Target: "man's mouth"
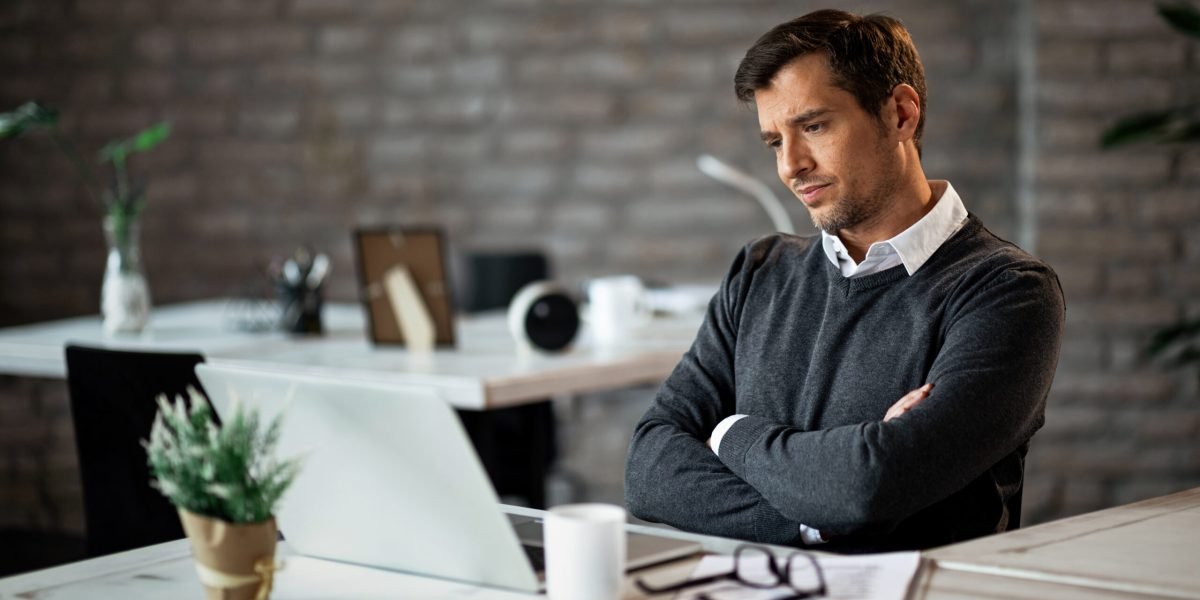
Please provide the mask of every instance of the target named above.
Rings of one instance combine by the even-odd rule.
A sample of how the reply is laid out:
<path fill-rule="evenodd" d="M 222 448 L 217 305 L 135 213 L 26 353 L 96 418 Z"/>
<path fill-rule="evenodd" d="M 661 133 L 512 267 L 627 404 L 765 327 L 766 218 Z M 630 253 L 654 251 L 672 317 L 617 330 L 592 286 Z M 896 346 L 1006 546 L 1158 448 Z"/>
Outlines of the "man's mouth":
<path fill-rule="evenodd" d="M 806 204 L 810 204 L 816 201 L 817 198 L 825 188 L 826 188 L 831 184 L 825 184 L 804 186 L 796 188 L 802 201 Z"/>

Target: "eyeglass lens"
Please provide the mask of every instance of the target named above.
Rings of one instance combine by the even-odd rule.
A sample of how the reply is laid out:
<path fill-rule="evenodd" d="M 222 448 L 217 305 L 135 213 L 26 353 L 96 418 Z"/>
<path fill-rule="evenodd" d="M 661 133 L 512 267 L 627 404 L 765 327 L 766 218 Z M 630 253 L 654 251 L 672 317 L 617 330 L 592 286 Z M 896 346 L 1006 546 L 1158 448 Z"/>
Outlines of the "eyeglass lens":
<path fill-rule="evenodd" d="M 821 575 L 816 564 L 810 557 L 798 554 L 790 557 L 787 564 L 787 571 L 786 575 L 788 584 L 793 588 L 800 591 L 815 591 L 824 587 Z"/>
<path fill-rule="evenodd" d="M 773 587 L 782 583 L 780 574 L 771 554 L 765 549 L 752 546 L 746 546 L 738 549 L 735 564 L 736 578 L 742 583 L 756 587 Z"/>

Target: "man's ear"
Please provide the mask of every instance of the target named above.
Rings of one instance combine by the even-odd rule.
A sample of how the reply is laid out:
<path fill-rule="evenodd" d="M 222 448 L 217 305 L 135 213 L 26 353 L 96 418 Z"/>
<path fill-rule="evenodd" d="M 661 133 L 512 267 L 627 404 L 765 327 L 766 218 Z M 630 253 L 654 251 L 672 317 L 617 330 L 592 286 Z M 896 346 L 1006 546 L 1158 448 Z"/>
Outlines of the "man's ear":
<path fill-rule="evenodd" d="M 902 142 L 912 140 L 915 135 L 923 108 L 920 103 L 920 99 L 915 89 L 907 84 L 899 84 L 894 87 L 890 96 L 887 100 L 887 124 Z"/>

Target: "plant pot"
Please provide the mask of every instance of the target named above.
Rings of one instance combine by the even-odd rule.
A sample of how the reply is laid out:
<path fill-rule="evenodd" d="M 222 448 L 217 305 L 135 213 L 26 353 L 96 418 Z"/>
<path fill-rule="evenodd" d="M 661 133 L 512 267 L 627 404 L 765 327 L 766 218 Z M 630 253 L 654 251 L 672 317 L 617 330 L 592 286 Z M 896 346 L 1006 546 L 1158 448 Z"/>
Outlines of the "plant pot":
<path fill-rule="evenodd" d="M 199 577 L 206 590 L 206 600 L 265 600 L 271 591 L 277 535 L 275 518 L 261 523 L 247 524 L 236 524 L 192 513 L 184 509 L 178 510 L 184 530 L 191 543 Z"/>
<path fill-rule="evenodd" d="M 127 216 L 120 218 L 109 216 L 103 221 L 108 250 L 101 292 L 101 311 L 105 335 L 140 333 L 149 318 L 151 302 L 149 290 L 141 267 L 139 239 L 140 225 L 136 216 Z"/>

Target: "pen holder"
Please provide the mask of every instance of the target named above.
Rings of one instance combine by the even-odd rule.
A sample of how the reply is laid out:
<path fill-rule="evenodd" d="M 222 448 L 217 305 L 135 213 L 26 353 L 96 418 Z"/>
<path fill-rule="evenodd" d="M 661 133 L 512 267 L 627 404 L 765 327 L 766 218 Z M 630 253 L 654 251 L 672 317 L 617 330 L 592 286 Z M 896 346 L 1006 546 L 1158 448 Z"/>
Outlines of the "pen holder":
<path fill-rule="evenodd" d="M 278 284 L 276 293 L 281 306 L 279 328 L 291 333 L 308 335 L 319 334 L 323 332 L 321 313 L 323 303 L 322 290 L 323 286 L 312 288 L 302 285 L 294 285 Z"/>

